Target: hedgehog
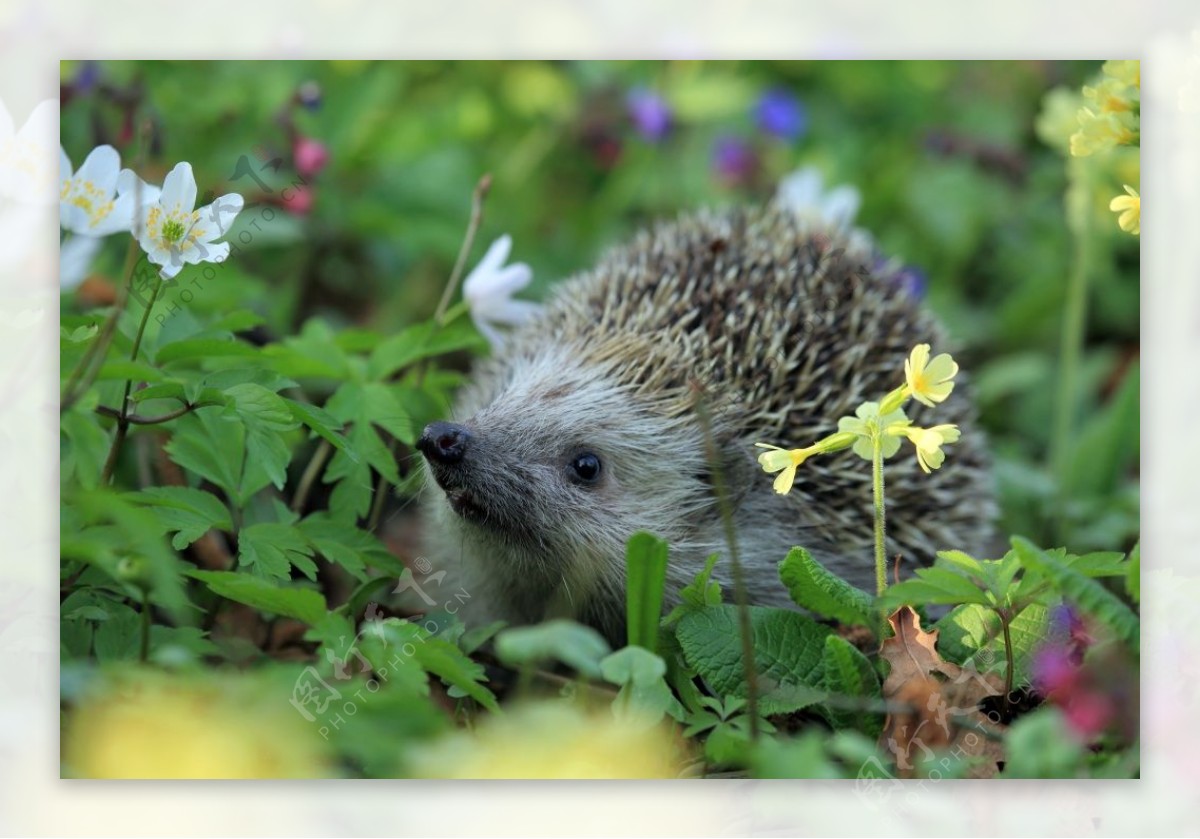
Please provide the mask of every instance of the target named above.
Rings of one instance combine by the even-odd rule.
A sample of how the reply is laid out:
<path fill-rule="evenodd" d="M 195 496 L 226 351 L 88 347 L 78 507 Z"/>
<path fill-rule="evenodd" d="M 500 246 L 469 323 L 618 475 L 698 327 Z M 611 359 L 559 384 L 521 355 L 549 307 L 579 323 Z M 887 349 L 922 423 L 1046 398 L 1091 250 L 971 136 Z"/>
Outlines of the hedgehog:
<path fill-rule="evenodd" d="M 718 487 L 727 499 L 750 604 L 793 606 L 777 574 L 779 562 L 793 546 L 802 546 L 830 570 L 861 588 L 874 589 L 871 466 L 848 450 L 808 460 L 799 470 L 791 493 L 779 495 L 757 463 L 755 442 L 800 448 L 836 430 L 837 419 L 903 383 L 903 361 L 918 342 L 948 349 L 943 330 L 858 231 L 804 217 L 776 201 L 763 207 L 710 210 L 660 223 L 607 253 L 595 267 L 559 284 L 538 318 L 511 334 L 501 350 L 476 365 L 449 421 L 428 424 L 417 443 L 431 479 L 427 548 L 437 567 L 461 569 L 472 606 L 467 619 L 527 624 L 564 616 L 594 627 L 616 645 L 625 641 L 625 543 L 635 531 L 648 531 L 669 542 L 666 596 L 668 608 L 713 553 L 728 554 Z M 894 457 L 887 462 L 888 553 L 911 565 L 930 563 L 938 550 L 982 551 L 988 543 L 995 509 L 987 455 L 963 374 L 954 395 L 934 411 L 912 402 L 906 410 L 916 424 L 957 423 L 963 433 L 941 469 L 927 476 L 913 457 Z M 715 578 L 729 584 L 731 567 L 724 557 L 716 566 Z"/>

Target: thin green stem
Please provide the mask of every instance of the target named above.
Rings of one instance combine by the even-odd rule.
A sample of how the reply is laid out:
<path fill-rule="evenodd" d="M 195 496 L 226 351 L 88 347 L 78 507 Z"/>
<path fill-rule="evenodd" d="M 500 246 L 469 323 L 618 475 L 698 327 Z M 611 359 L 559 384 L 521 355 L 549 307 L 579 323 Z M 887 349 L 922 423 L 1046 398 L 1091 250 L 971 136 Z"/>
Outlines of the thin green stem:
<path fill-rule="evenodd" d="M 882 447 L 883 439 L 878 429 L 873 436 L 873 455 L 872 459 L 874 515 L 875 563 L 877 595 L 882 596 L 887 586 L 886 577 L 886 554 L 885 550 L 886 516 L 884 493 L 883 458 Z"/>
<path fill-rule="evenodd" d="M 133 380 L 126 380 L 120 410 L 115 437 L 101 476 L 100 485 L 107 485 L 112 477 L 118 457 L 130 424 L 128 418 L 129 399 L 132 388 Z M 131 352 L 130 361 L 136 361 L 147 322 L 153 306 L 164 283 L 158 274 L 151 297 L 147 304 L 138 328 Z"/>
<path fill-rule="evenodd" d="M 80 361 L 69 377 L 63 389 L 60 400 L 60 413 L 67 411 L 88 389 L 98 374 L 115 333 L 120 316 L 124 309 L 132 287 L 138 249 L 137 238 L 131 238 L 123 271 L 125 282 L 118 288 L 118 295 L 111 312 L 102 327 L 95 341 L 88 347 Z"/>
<path fill-rule="evenodd" d="M 141 615 L 141 639 L 139 660 L 144 663 L 148 660 L 150 645 L 152 618 L 148 592 L 144 588 L 142 592 Z"/>
<path fill-rule="evenodd" d="M 333 445 L 326 440 L 322 439 L 303 472 L 292 501 L 291 508 L 293 512 L 302 513 L 312 488 L 323 469 L 325 464 L 333 450 Z"/>
<path fill-rule="evenodd" d="M 219 403 L 211 402 L 188 403 L 180 408 L 158 416 L 147 416 L 128 414 L 124 416 L 124 420 L 128 423 L 136 425 L 151 425 L 165 423 L 185 415 L 201 407 L 213 406 Z M 121 419 L 121 411 L 105 406 L 97 406 L 96 413 L 113 418 Z"/>
<path fill-rule="evenodd" d="M 756 742 L 759 736 L 758 697 L 758 688 L 753 641 L 753 630 L 749 605 L 749 599 L 739 554 L 732 511 L 723 472 L 712 429 L 711 417 L 704 396 L 703 389 L 697 384 L 692 384 L 694 403 L 705 443 L 705 452 L 717 501 L 724 532 L 730 555 L 742 653 L 743 674 L 747 685 L 747 711 L 749 718 L 751 742 Z"/>
<path fill-rule="evenodd" d="M 1007 611 L 1000 611 L 999 616 L 1001 621 L 1004 639 L 1006 660 L 1005 691 L 1005 697 L 1004 701 L 1006 710 L 1010 707 L 1013 685 L 1014 655 L 1010 631 L 1010 619 Z"/>
<path fill-rule="evenodd" d="M 1068 277 L 1060 349 L 1060 368 L 1050 453 L 1052 467 L 1056 477 L 1056 497 L 1049 529 L 1054 542 L 1066 541 L 1067 533 L 1065 514 L 1071 439 L 1077 413 L 1079 375 L 1086 322 L 1087 300 L 1089 276 L 1087 256 L 1091 231 L 1087 201 L 1090 191 L 1090 183 L 1083 165 L 1072 160 L 1069 170 L 1071 180 L 1067 202 L 1069 225 L 1073 235 L 1072 267 Z"/>

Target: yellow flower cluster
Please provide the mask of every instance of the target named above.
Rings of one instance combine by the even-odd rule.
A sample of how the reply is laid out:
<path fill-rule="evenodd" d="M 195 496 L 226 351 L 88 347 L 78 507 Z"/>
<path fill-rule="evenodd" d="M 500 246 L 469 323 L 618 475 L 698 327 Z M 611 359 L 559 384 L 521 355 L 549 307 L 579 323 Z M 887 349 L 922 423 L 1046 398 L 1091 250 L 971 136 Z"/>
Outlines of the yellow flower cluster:
<path fill-rule="evenodd" d="M 1118 223 L 1121 229 L 1134 235 L 1140 235 L 1140 197 L 1138 191 L 1128 185 L 1124 185 L 1127 195 L 1120 195 L 1112 199 L 1109 206 L 1112 211 L 1120 213 Z"/>
<path fill-rule="evenodd" d="M 1070 151 L 1073 156 L 1081 157 L 1108 150 L 1119 145 L 1132 145 L 1140 140 L 1140 70 L 1138 61 L 1108 61 L 1103 68 L 1103 77 L 1096 85 L 1083 87 L 1083 96 L 1086 103 L 1077 113 L 1079 128 L 1070 138 Z"/>
<path fill-rule="evenodd" d="M 860 405 L 853 417 L 841 417 L 837 432 L 806 448 L 789 450 L 763 443 L 755 445 L 768 450 L 759 456 L 758 463 L 768 473 L 779 473 L 774 482 L 775 492 L 787 494 L 794 484 L 797 468 L 814 455 L 851 448 L 864 459 L 872 459 L 876 437 L 880 439 L 882 456 L 889 457 L 899 449 L 901 437 L 906 438 L 914 445 L 919 465 L 927 473 L 941 466 L 944 460 L 943 445 L 959 440 L 959 429 L 953 425 L 939 425 L 928 429 L 913 426 L 901 407 L 910 398 L 931 407 L 944 401 L 952 392 L 959 367 L 950 355 L 944 353 L 930 359 L 930 344 L 920 344 L 913 349 L 904 364 L 905 383 L 888 394 L 881 403 L 867 402 Z"/>

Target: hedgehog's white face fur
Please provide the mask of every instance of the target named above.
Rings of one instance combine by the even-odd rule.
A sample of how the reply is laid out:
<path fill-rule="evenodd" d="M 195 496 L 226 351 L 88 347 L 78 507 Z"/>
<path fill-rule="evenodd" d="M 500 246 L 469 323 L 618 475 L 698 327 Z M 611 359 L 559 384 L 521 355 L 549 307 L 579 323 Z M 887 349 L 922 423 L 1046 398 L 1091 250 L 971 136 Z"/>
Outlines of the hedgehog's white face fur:
<path fill-rule="evenodd" d="M 710 409 L 711 442 L 730 505 L 752 603 L 784 605 L 790 601 L 777 575 L 777 565 L 792 545 L 803 545 L 835 572 L 868 589 L 873 581 L 870 468 L 847 451 L 806 462 L 790 495 L 778 497 L 756 463 L 755 441 L 804 446 L 835 429 L 838 417 L 894 388 L 908 350 L 920 341 L 947 348 L 931 318 L 834 233 L 811 230 L 789 214 L 770 210 L 703 215 L 660 227 L 612 253 L 593 271 L 561 285 L 541 318 L 520 330 L 497 356 L 480 364 L 448 423 L 430 424 L 419 445 L 429 467 L 432 520 L 427 542 L 438 569 L 462 570 L 476 620 L 500 618 L 518 624 L 566 615 L 598 627 L 616 643 L 624 638 L 624 547 L 631 533 L 647 529 L 671 543 L 667 600 L 672 601 L 712 552 L 728 553 L 703 433 L 695 408 L 698 391 Z M 990 477 L 966 387 L 937 409 L 936 422 L 958 422 L 964 437 L 933 476 L 922 475 L 912 457 L 889 465 L 889 553 L 928 563 L 936 549 L 982 550 L 993 511 Z M 728 560 L 721 560 L 716 576 L 728 584 Z M 919 406 L 909 413 L 918 424 L 930 419 Z"/>

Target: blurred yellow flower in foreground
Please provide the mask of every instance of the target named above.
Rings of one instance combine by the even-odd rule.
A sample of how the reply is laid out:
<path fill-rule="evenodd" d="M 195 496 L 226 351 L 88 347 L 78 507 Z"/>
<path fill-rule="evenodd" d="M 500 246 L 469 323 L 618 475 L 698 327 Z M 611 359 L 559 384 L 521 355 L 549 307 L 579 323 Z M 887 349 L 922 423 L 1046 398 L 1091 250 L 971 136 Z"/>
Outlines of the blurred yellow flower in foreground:
<path fill-rule="evenodd" d="M 679 778 L 685 754 L 680 741 L 664 726 L 645 727 L 618 721 L 608 709 L 587 712 L 563 703 L 546 702 L 513 708 L 503 715 L 493 715 L 482 721 L 474 733 L 463 732 L 444 738 L 419 753 L 411 769 L 417 777 L 471 779 L 580 779 Z"/>
<path fill-rule="evenodd" d="M 1140 235 L 1140 197 L 1138 191 L 1127 185 L 1123 185 L 1127 194 L 1113 198 L 1109 206 L 1111 211 L 1120 213 L 1118 223 L 1121 229 L 1134 235 Z"/>
<path fill-rule="evenodd" d="M 314 732 L 293 712 L 285 697 L 279 701 L 249 694 L 227 679 L 209 678 L 202 684 L 190 679 L 143 675 L 135 680 L 120 680 L 113 688 L 82 703 L 67 719 L 63 742 L 64 774 L 74 777 L 126 779 L 212 779 L 329 777 Z"/>

